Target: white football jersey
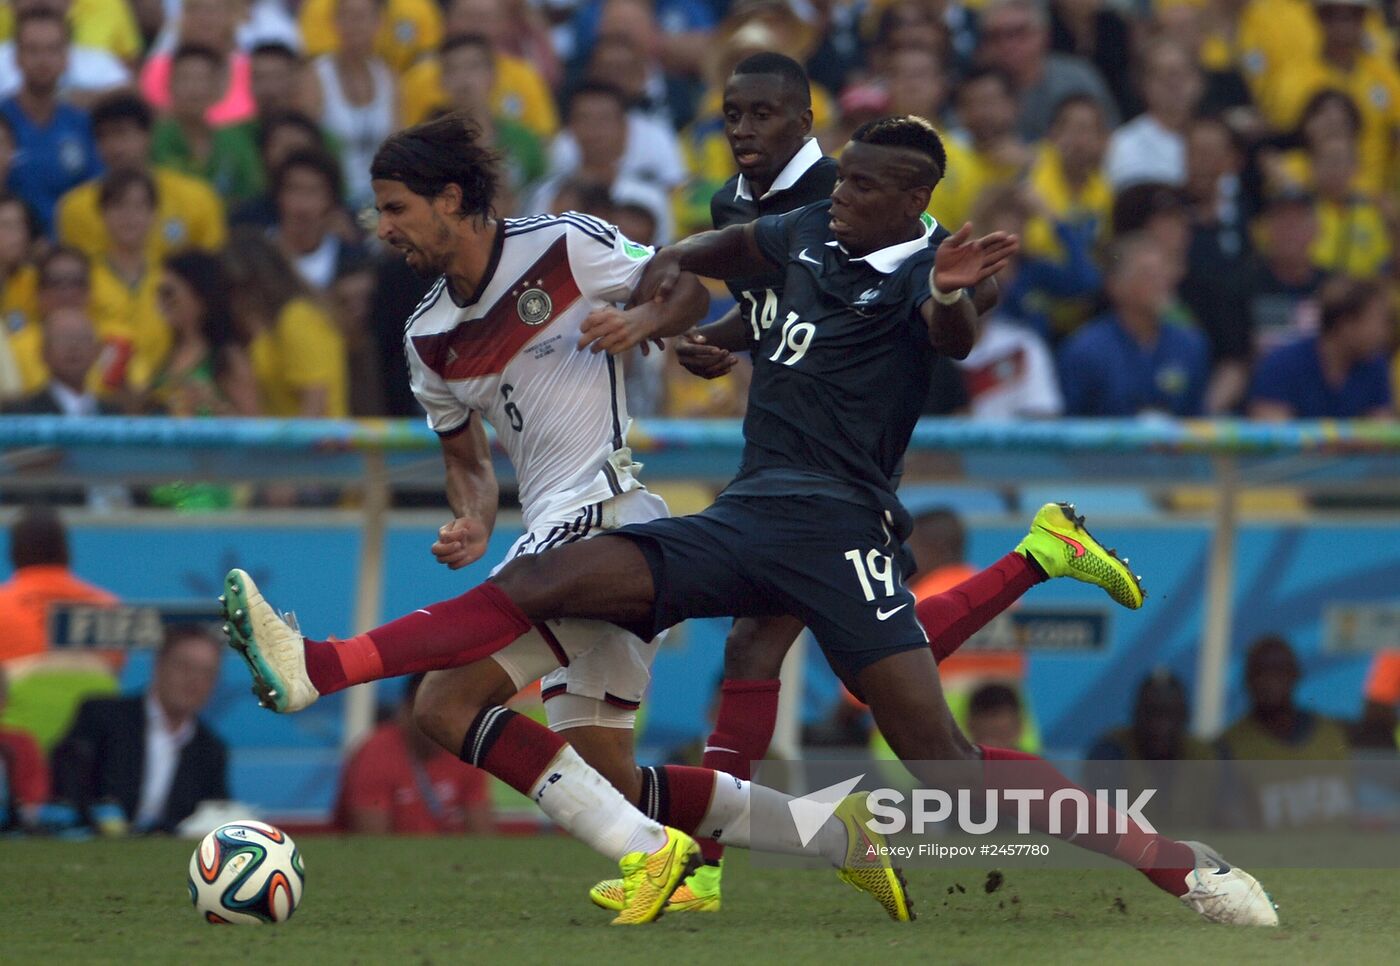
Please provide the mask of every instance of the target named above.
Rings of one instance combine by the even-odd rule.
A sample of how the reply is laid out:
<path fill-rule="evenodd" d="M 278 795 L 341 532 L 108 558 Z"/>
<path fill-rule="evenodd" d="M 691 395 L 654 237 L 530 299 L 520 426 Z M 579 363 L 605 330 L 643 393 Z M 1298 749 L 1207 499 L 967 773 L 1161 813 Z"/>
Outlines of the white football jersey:
<path fill-rule="evenodd" d="M 593 309 L 628 300 L 654 250 L 630 241 L 612 226 L 590 216 L 572 213 L 504 220 L 483 284 L 470 304 L 458 305 L 447 290 L 446 277 L 439 279 L 407 321 L 405 339 L 412 390 L 426 411 L 428 426 L 445 436 L 463 428 L 474 410 L 490 422 L 515 467 L 526 530 L 537 521 L 638 488 L 625 439 L 628 420 L 621 367 L 613 355 L 578 350 L 581 323 Z"/>

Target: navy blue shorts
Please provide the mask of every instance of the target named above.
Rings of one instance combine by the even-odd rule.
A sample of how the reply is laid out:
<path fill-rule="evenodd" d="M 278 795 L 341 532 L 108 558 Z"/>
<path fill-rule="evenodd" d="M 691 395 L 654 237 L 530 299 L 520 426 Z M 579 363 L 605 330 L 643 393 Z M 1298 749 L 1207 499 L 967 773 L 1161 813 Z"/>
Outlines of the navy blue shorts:
<path fill-rule="evenodd" d="M 609 534 L 631 539 L 643 552 L 652 574 L 656 592 L 650 627 L 630 628 L 645 638 L 691 617 L 794 615 L 810 628 L 836 673 L 849 680 L 866 667 L 890 655 L 929 645 L 915 612 L 915 599 L 904 583 L 904 555 L 879 512 L 827 497 L 754 497 L 722 495 L 702 513 L 626 526 Z"/>

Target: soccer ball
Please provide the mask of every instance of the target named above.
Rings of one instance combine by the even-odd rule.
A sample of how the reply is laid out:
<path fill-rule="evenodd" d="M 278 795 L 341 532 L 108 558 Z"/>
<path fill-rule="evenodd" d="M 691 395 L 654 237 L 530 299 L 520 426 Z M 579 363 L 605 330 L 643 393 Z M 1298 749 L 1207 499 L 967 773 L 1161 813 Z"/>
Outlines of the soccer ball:
<path fill-rule="evenodd" d="M 190 859 L 188 884 L 191 900 L 202 917 L 209 923 L 222 924 L 280 923 L 290 918 L 301 900 L 304 884 L 304 867 L 299 851 L 290 837 L 276 827 L 255 820 L 244 820 L 220 826 L 205 837 Z"/>

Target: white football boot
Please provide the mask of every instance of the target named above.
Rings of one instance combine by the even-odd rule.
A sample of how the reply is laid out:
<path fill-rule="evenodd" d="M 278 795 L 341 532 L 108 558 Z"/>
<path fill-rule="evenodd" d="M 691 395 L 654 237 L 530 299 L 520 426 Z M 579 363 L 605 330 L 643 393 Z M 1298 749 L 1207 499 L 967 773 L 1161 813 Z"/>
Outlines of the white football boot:
<path fill-rule="evenodd" d="M 317 700 L 319 693 L 307 675 L 303 638 L 292 614 L 281 615 L 269 605 L 250 576 L 242 569 L 233 569 L 226 576 L 224 594 L 219 598 L 226 620 L 223 629 L 233 647 L 247 663 L 253 676 L 253 691 L 263 706 L 280 713 L 289 713 L 301 710 Z"/>
<path fill-rule="evenodd" d="M 1215 850 L 1200 842 L 1187 841 L 1182 843 L 1190 847 L 1196 856 L 1196 868 L 1186 876 L 1187 893 L 1180 900 L 1208 921 L 1239 926 L 1278 926 L 1279 921 L 1275 905 L 1258 881 L 1250 874 L 1231 865 Z"/>

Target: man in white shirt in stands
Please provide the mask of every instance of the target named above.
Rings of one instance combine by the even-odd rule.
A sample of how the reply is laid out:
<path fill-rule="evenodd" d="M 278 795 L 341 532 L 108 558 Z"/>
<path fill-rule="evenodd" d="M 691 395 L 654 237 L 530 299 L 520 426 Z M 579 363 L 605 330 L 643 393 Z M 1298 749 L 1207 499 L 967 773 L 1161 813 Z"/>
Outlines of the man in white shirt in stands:
<path fill-rule="evenodd" d="M 1186 131 L 1204 91 L 1204 80 L 1200 69 L 1186 49 L 1173 40 L 1162 38 L 1147 44 L 1141 59 L 1142 91 L 1147 108 L 1144 113 L 1115 130 L 1110 139 L 1106 159 L 1107 175 L 1115 193 L 1135 183 L 1158 182 L 1180 187 L 1186 178 Z"/>

